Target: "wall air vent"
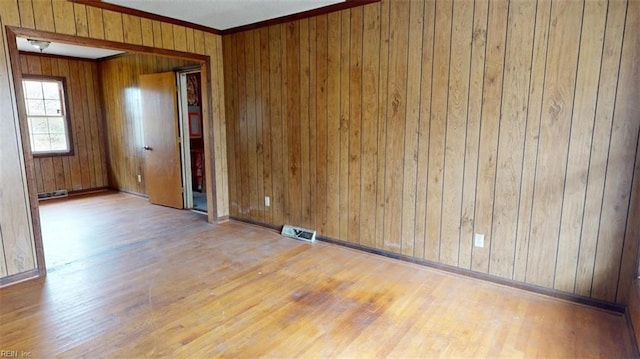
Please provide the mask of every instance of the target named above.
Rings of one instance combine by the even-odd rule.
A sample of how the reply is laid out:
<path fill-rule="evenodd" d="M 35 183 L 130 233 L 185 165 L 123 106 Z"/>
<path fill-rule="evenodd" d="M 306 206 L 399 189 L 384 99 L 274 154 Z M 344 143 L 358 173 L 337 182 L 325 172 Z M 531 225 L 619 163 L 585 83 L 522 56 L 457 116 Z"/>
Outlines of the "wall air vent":
<path fill-rule="evenodd" d="M 314 242 L 316 235 L 316 231 L 311 230 L 293 226 L 289 225 L 284 225 L 281 234 L 285 236 L 309 242 Z"/>
<path fill-rule="evenodd" d="M 48 192 L 38 193 L 38 199 L 41 200 L 57 198 L 66 197 L 68 196 L 68 192 L 65 188 L 65 190 L 60 190 L 52 191 Z"/>

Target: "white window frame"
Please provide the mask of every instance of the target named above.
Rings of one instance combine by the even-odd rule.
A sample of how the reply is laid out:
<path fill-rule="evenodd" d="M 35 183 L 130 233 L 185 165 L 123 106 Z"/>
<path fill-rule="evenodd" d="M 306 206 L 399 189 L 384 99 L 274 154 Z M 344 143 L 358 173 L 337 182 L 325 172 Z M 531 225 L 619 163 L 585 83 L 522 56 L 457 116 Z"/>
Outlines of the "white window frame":
<path fill-rule="evenodd" d="M 30 147 L 34 157 L 69 156 L 74 154 L 71 126 L 68 110 L 68 102 L 66 94 L 66 83 L 65 78 L 52 76 L 40 76 L 24 75 L 22 79 L 23 98 L 25 106 L 25 112 L 27 123 Z M 30 114 L 29 109 L 28 100 L 40 100 L 40 98 L 28 98 L 25 83 L 26 81 L 37 82 L 57 83 L 59 88 L 60 93 L 59 98 L 60 102 L 61 113 L 56 115 L 46 114 Z M 33 119 L 44 119 L 62 118 L 64 125 L 64 134 L 66 142 L 66 148 L 63 150 L 39 150 L 34 147 L 34 135 L 39 135 L 33 133 L 32 125 Z M 43 94 L 42 101 L 52 99 L 45 99 Z M 49 132 L 45 133 L 50 136 L 53 135 Z"/>

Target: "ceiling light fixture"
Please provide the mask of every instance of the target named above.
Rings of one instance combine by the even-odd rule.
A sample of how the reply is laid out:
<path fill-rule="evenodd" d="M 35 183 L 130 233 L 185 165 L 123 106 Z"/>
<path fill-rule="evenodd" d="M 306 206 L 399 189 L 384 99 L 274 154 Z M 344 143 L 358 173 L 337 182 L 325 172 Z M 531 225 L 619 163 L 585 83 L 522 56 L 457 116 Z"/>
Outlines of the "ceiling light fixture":
<path fill-rule="evenodd" d="M 31 39 L 27 39 L 30 44 L 34 47 L 40 50 L 40 52 L 43 52 L 44 49 L 48 48 L 51 42 L 49 41 L 39 40 Z"/>

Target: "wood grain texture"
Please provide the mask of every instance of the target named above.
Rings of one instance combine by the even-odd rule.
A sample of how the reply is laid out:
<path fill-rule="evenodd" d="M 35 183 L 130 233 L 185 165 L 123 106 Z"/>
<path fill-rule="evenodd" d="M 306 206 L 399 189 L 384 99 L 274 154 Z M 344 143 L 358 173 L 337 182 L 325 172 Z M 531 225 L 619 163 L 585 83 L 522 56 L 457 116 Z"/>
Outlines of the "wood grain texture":
<path fill-rule="evenodd" d="M 436 262 L 440 261 L 443 195 L 444 181 L 444 163 L 446 140 L 446 127 L 449 91 L 443 91 L 439 89 L 447 89 L 449 85 L 451 49 L 451 39 L 453 8 L 453 1 L 435 1 L 434 33 L 431 76 L 431 102 L 429 123 L 428 152 L 427 165 L 426 226 L 424 253 L 424 259 Z"/>
<path fill-rule="evenodd" d="M 7 111 L 6 117 L 0 122 L 0 152 L 2 156 L 0 163 L 0 174 L 3 178 L 0 182 L 0 235 L 2 239 L 2 257 L 0 257 L 0 275 L 4 277 L 35 269 L 38 264 L 36 259 L 34 235 L 31 225 L 30 202 L 30 195 L 35 198 L 35 194 L 28 192 L 26 187 L 27 173 L 24 166 L 23 149 L 23 144 L 18 134 L 21 126 L 18 115 L 15 95 L 11 87 L 12 77 L 8 56 L 4 23 L 0 20 L 0 83 L 0 106 Z"/>
<path fill-rule="evenodd" d="M 173 41 L 162 29 L 167 28 L 167 24 L 130 15 L 69 2 L 65 0 L 3 0 L 0 9 L 0 18 L 3 22 L 3 34 L 6 25 L 20 31 L 43 30 L 48 33 L 33 32 L 21 35 L 27 37 L 48 38 L 84 45 L 94 45 L 93 40 L 112 40 L 116 43 L 95 45 L 127 49 L 131 51 L 156 53 L 168 48 L 184 49 L 194 56 L 200 56 L 200 60 L 211 62 L 205 69 L 207 82 L 213 93 L 207 96 L 210 111 L 204 114 L 208 120 L 204 125 L 211 138 L 205 138 L 205 147 L 209 141 L 210 156 L 215 164 L 207 170 L 207 186 L 211 186 L 211 190 L 206 190 L 211 202 L 216 203 L 215 210 L 209 212 L 211 222 L 228 215 L 228 198 L 226 129 L 223 78 L 222 43 L 220 35 L 208 34 L 206 38 L 201 30 L 186 29 L 169 24 Z M 0 174 L 0 183 L 11 184 L 11 195 L 3 193 L 0 197 L 0 206 L 12 214 L 6 218 L 9 222 L 0 222 L 3 244 L 12 238 L 17 242 L 25 241 L 24 246 L 41 249 L 36 195 L 39 189 L 43 189 L 46 181 L 40 181 L 37 185 L 35 178 L 46 173 L 49 185 L 64 183 L 65 189 L 76 186 L 89 187 L 103 179 L 107 171 L 99 166 L 82 166 L 66 158 L 46 160 L 39 166 L 35 166 L 32 159 L 14 151 L 22 146 L 20 138 L 25 129 L 7 128 L 2 133 L 5 137 L 0 146 L 3 170 Z M 57 60 L 45 63 L 40 69 L 71 73 L 88 74 L 91 70 L 85 66 L 77 66 Z M 87 100 L 73 105 L 73 110 L 88 118 L 100 118 L 102 111 L 98 110 L 99 101 L 94 101 L 90 95 Z M 85 143 L 106 137 L 104 127 L 92 124 L 77 129 L 78 136 L 82 135 Z M 10 62 L 10 55 L 3 44 L 2 60 L 4 65 L 0 67 L 0 79 L 7 79 L 15 68 L 21 68 L 21 62 L 17 56 Z M 92 145 L 91 151 L 81 156 L 83 161 L 98 163 L 108 156 L 103 149 Z M 85 75 L 83 84 L 78 91 L 100 92 L 100 84 L 91 76 Z M 0 91 L 8 96 L 15 96 L 15 87 L 10 80 L 2 81 Z M 36 263 L 36 259 L 31 250 L 25 250 L 19 263 Z M 2 107 L 12 118 L 17 119 L 16 107 L 7 102 Z M 13 196 L 28 198 L 30 209 L 24 212 L 20 203 Z M 6 267 L 8 255 L 5 251 L 0 267 Z M 38 259 L 40 272 L 44 273 L 44 260 Z M 25 171 L 21 172 L 11 166 L 20 164 Z M 24 265 L 25 274 L 34 269 Z M 26 182 L 16 181 L 26 175 Z M 141 44 L 149 47 L 143 49 L 137 46 Z M 1 121 L 7 126 L 12 121 Z M 121 81 L 119 75 L 113 81 Z M 180 43 L 175 47 L 176 38 Z M 190 48 L 191 34 L 193 39 Z"/>
<path fill-rule="evenodd" d="M 102 101 L 106 118 L 106 147 L 109 159 L 107 170 L 110 187 L 123 191 L 147 195 L 143 143 L 144 137 L 141 114 L 140 99 L 137 91 L 138 87 L 139 75 L 171 71 L 176 67 L 195 64 L 189 61 L 177 59 L 162 59 L 156 56 L 136 54 L 122 56 L 102 61 L 98 64 L 100 79 L 102 86 Z M 138 183 L 138 174 L 143 179 Z"/>
<path fill-rule="evenodd" d="M 557 260 L 557 266 L 559 270 L 556 276 L 554 286 L 564 291 L 572 291 L 575 285 L 575 276 L 578 260 L 580 242 L 570 240 L 580 237 L 589 167 L 589 160 L 596 109 L 598 84 L 600 74 L 606 15 L 605 9 L 608 4 L 604 1 L 590 1 L 585 3 L 584 15 L 585 19 L 582 25 L 582 32 L 578 67 L 579 71 L 576 81 L 576 86 L 571 134 L 564 188 L 564 201 L 560 231 Z"/>
<path fill-rule="evenodd" d="M 493 210 L 494 214 L 492 232 L 491 255 L 489 265 L 489 273 L 499 276 L 508 278 L 512 275 L 514 266 L 516 235 L 518 215 L 518 201 L 519 197 L 526 125 L 526 118 L 529 95 L 528 90 L 531 76 L 529 72 L 520 70 L 531 67 L 531 57 L 533 46 L 533 33 L 530 29 L 534 26 L 535 18 L 535 2 L 511 2 L 509 9 L 509 23 L 517 25 L 508 34 L 506 41 L 505 63 L 499 141 L 497 157 L 497 169 L 495 183 L 495 200 Z"/>
<path fill-rule="evenodd" d="M 466 132 L 470 70 L 471 47 L 469 43 L 472 38 L 472 28 L 468 25 L 473 22 L 473 2 L 454 2 L 451 36 L 451 50 L 452 56 L 450 60 L 448 101 L 446 126 L 443 182 L 442 213 L 442 231 L 440 251 L 440 262 L 457 266 L 459 262 L 461 226 L 462 222 L 462 200 L 464 180 Z"/>
<path fill-rule="evenodd" d="M 172 71 L 167 72 L 139 75 L 137 84 L 140 92 L 141 116 L 143 132 L 144 146 L 150 148 L 144 152 L 145 184 L 149 202 L 183 210 L 183 195 L 180 154 L 180 136 L 178 115 L 176 74 Z"/>
<path fill-rule="evenodd" d="M 530 245 L 526 277 L 528 282 L 548 287 L 553 286 L 555 276 L 561 214 L 563 206 L 563 190 L 566 171 L 575 86 L 577 71 L 580 34 L 584 4 L 579 2 L 553 2 L 551 10 L 551 23 L 547 56 L 547 67 L 543 92 L 542 109 L 540 123 L 539 144 L 534 191 L 534 199 L 531 218 Z"/>
<path fill-rule="evenodd" d="M 529 96 L 527 114 L 527 125 L 523 158 L 522 177 L 520 185 L 517 233 L 513 278 L 519 281 L 525 281 L 529 249 L 532 205 L 533 200 L 537 159 L 539 146 L 540 116 L 542 109 L 542 100 L 545 77 L 549 30 L 550 26 L 551 1 L 542 0 L 537 2 L 536 11 L 536 19 L 534 35 L 534 46 L 532 56 L 531 78 L 528 92 Z"/>
<path fill-rule="evenodd" d="M 22 75 L 37 75 L 62 77 L 66 79 L 68 106 L 74 152 L 73 156 L 53 157 L 38 157 L 33 159 L 34 167 L 38 169 L 36 173 L 36 182 L 39 193 L 65 189 L 69 191 L 84 190 L 107 187 L 106 162 L 103 137 L 99 136 L 104 125 L 102 117 L 102 102 L 99 91 L 100 83 L 97 63 L 93 61 L 62 59 L 21 54 Z M 28 141 L 27 134 L 23 134 L 23 141 Z M 22 118 L 26 121 L 24 114 Z"/>
<path fill-rule="evenodd" d="M 448 273 L 321 242 L 309 244 L 280 236 L 276 231 L 233 221 L 219 225 L 208 225 L 202 215 L 152 205 L 138 197 L 113 192 L 42 204 L 43 226 L 47 240 L 57 244 L 47 257 L 53 269 L 47 278 L 0 290 L 0 338 L 11 350 L 28 351 L 35 357 L 252 357 L 419 357 L 423 358 L 478 357 L 542 357 L 546 358 L 589 357 L 633 357 L 634 349 L 623 315 Z M 66 229 L 76 228 L 72 236 Z"/>
<path fill-rule="evenodd" d="M 269 68 L 234 72 L 235 58 L 242 52 L 224 51 L 225 71 L 231 83 L 244 83 L 248 74 L 270 84 L 268 97 L 257 99 L 242 89 L 226 94 L 228 138 L 246 137 L 238 110 L 257 101 L 269 105 L 261 109 L 263 136 L 271 137 L 271 153 L 248 153 L 229 147 L 228 159 L 253 164 L 252 156 L 262 157 L 263 171 L 273 176 L 256 180 L 271 197 L 271 220 L 247 213 L 260 203 L 240 201 L 253 179 L 237 179 L 229 196 L 238 216 L 278 225 L 289 223 L 314 227 L 321 235 L 545 287 L 613 302 L 626 303 L 627 284 L 636 256 L 634 230 L 626 230 L 635 218 L 630 209 L 638 137 L 637 94 L 637 63 L 631 61 L 640 47 L 633 28 L 637 1 L 428 1 L 385 1 L 310 19 L 315 25 L 315 47 L 307 46 L 302 23 L 295 22 L 262 29 L 271 35 L 246 53 L 269 50 Z M 306 148 L 287 140 L 292 134 L 306 133 L 304 116 L 300 125 L 287 122 L 289 93 L 297 94 L 294 110 L 310 108 L 315 117 L 315 159 L 309 162 L 316 178 L 299 175 L 280 178 L 297 157 L 292 152 L 306 153 Z M 283 81 L 294 74 L 285 71 L 293 65 L 305 79 L 307 56 L 315 68 L 315 81 L 299 81 L 298 89 Z M 226 49 L 237 49 L 243 36 L 258 36 L 250 31 L 222 37 Z M 280 26 L 293 30 L 299 55 L 293 56 Z M 473 233 L 485 234 L 484 248 L 473 247 Z M 298 204 L 311 202 L 316 204 L 311 214 Z"/>
<path fill-rule="evenodd" d="M 482 99 L 478 156 L 478 172 L 476 180 L 476 194 L 474 232 L 484 234 L 484 247 L 473 246 L 472 250 L 471 269 L 476 271 L 487 272 L 489 268 L 493 236 L 492 229 L 495 194 L 496 165 L 501 117 L 501 109 L 499 105 L 502 99 L 503 89 L 504 62 L 506 51 L 506 39 L 508 31 L 508 19 L 509 3 L 505 1 L 490 1 L 488 10 L 485 67 Z"/>
<path fill-rule="evenodd" d="M 625 234 L 633 235 L 633 232 L 626 232 L 626 227 L 634 225 L 637 220 L 628 221 L 632 185 L 634 180 L 639 181 L 638 177 L 634 177 L 634 163 L 638 160 L 636 153 L 640 123 L 640 103 L 637 99 L 640 88 L 640 64 L 637 60 L 640 55 L 640 35 L 634 30 L 640 26 L 640 2 L 629 0 L 623 42 L 617 92 L 612 123 L 611 144 L 609 148 L 609 158 L 607 164 L 607 175 L 605 181 L 602 208 L 594 268 L 594 274 L 591 292 L 592 296 L 611 301 L 618 299 L 618 280 L 620 273 L 620 265 L 612 267 L 611 263 L 620 263 L 625 242 L 636 243 L 638 239 Z M 633 278 L 627 275 L 622 285 L 628 286 Z M 626 260 L 626 267 L 638 267 Z M 631 245 L 630 251 L 637 250 L 637 245 Z"/>
<path fill-rule="evenodd" d="M 364 56 L 371 53 L 378 54 L 380 45 L 379 41 L 380 35 L 379 27 L 380 19 L 380 7 L 364 7 L 364 23 L 362 43 L 362 103 L 361 124 L 362 130 L 361 179 L 360 212 L 358 219 L 360 226 L 360 244 L 371 247 L 375 247 L 376 223 L 376 206 L 371 204 L 376 203 L 377 175 L 377 153 L 378 125 L 377 120 L 379 111 L 377 106 L 379 83 L 379 66 L 380 60 L 379 56 Z M 320 171 L 319 165 L 320 154 L 316 152 L 316 162 L 311 164 L 312 168 L 316 168 L 316 174 Z M 320 193 L 320 188 L 316 187 L 316 191 Z M 320 197 L 318 193 L 316 200 Z M 317 53 L 313 53 L 318 58 Z"/>
<path fill-rule="evenodd" d="M 469 73 L 469 89 L 467 109 L 465 154 L 464 179 L 462 195 L 461 223 L 458 259 L 458 266 L 467 269 L 471 268 L 473 244 L 476 192 L 476 179 L 478 172 L 478 153 L 480 137 L 480 125 L 483 94 L 486 49 L 488 9 L 489 1 L 474 1 L 472 37 L 471 42 L 471 57 Z"/>

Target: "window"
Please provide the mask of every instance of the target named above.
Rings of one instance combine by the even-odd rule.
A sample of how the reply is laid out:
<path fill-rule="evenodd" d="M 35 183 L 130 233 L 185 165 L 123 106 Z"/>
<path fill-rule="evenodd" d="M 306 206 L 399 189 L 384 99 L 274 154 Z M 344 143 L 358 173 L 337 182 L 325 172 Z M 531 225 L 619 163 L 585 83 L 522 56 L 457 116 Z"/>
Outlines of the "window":
<path fill-rule="evenodd" d="M 24 78 L 23 86 L 31 149 L 35 156 L 66 155 L 72 154 L 72 146 L 69 123 L 66 108 L 64 79 L 52 78 Z"/>

